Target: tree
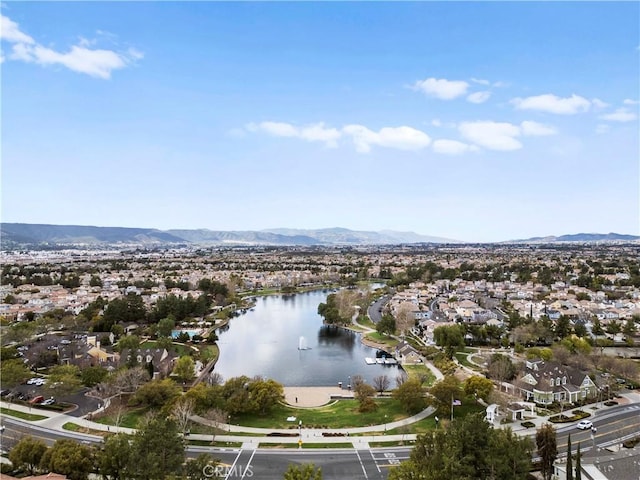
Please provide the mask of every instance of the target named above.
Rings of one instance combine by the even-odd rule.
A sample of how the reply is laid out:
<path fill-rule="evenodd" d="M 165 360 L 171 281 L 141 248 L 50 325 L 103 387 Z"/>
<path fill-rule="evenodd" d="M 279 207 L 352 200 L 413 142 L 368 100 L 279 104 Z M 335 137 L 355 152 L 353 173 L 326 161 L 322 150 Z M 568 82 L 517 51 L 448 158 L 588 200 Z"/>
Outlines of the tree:
<path fill-rule="evenodd" d="M 420 380 L 412 378 L 405 381 L 394 390 L 393 395 L 400 403 L 403 409 L 409 413 L 416 413 L 422 410 L 426 406 L 426 401 L 424 397 L 424 392 Z"/>
<path fill-rule="evenodd" d="M 81 380 L 83 385 L 90 387 L 92 387 L 102 382 L 108 376 L 108 371 L 104 368 L 100 366 L 92 366 L 86 368 L 82 370 L 81 375 Z"/>
<path fill-rule="evenodd" d="M 599 336 L 604 335 L 605 333 L 601 323 L 599 319 L 596 317 L 593 323 L 592 332 L 594 335 Z"/>
<path fill-rule="evenodd" d="M 493 354 L 489 360 L 488 371 L 489 377 L 498 381 L 498 382 L 502 382 L 510 380 L 516 375 L 516 368 L 510 358 L 501 354 Z"/>
<path fill-rule="evenodd" d="M 572 327 L 570 321 L 569 317 L 565 315 L 561 315 L 559 319 L 556 321 L 555 330 L 554 328 L 555 333 L 558 338 L 562 339 L 566 337 L 571 334 Z"/>
<path fill-rule="evenodd" d="M 128 335 L 123 337 L 118 341 L 116 346 L 118 351 L 123 352 L 126 348 L 132 351 L 137 350 L 140 346 L 140 338 L 136 335 Z"/>
<path fill-rule="evenodd" d="M 194 413 L 194 407 L 195 403 L 193 399 L 181 397 L 175 404 L 172 410 L 173 417 L 177 425 L 180 432 L 184 433 L 188 431 L 188 427 L 190 423 L 190 418 Z"/>
<path fill-rule="evenodd" d="M 463 393 L 462 387 L 460 382 L 454 375 L 446 375 L 443 379 L 436 383 L 430 388 L 429 392 L 433 398 L 433 404 L 441 415 L 447 415 L 451 410 L 453 401 L 460 398 Z"/>
<path fill-rule="evenodd" d="M 252 412 L 256 410 L 255 402 L 249 393 L 249 389 L 250 379 L 244 375 L 227 380 L 222 388 L 221 393 L 225 403 L 225 410 L 229 412 L 232 415 L 240 413 Z"/>
<path fill-rule="evenodd" d="M 46 451 L 41 460 L 41 466 L 47 470 L 65 475 L 71 480 L 86 480 L 91 472 L 94 470 L 94 458 L 93 449 L 87 446 L 72 440 L 63 439 L 56 441 L 54 445 Z"/>
<path fill-rule="evenodd" d="M 480 398 L 485 401 L 487 401 L 494 387 L 493 382 L 485 377 L 476 375 L 467 378 L 464 382 L 464 390 L 467 395 L 473 395 Z"/>
<path fill-rule="evenodd" d="M 163 380 L 154 380 L 147 383 L 140 387 L 130 401 L 135 405 L 148 406 L 154 408 L 158 408 L 171 403 L 180 396 L 181 388 L 168 378 Z"/>
<path fill-rule="evenodd" d="M 390 385 L 390 381 L 387 375 L 380 375 L 373 378 L 373 385 L 374 389 L 380 393 L 381 393 L 388 389 Z"/>
<path fill-rule="evenodd" d="M 567 450 L 566 473 L 566 480 L 573 480 L 573 473 L 574 475 L 573 468 L 572 448 L 571 443 L 571 436 L 569 433 L 567 443 Z"/>
<path fill-rule="evenodd" d="M 161 480 L 179 472 L 185 459 L 185 446 L 176 424 L 173 420 L 161 415 L 157 415 L 150 418 L 137 432 L 133 438 L 133 442 L 131 447 L 135 475 L 136 480 Z"/>
<path fill-rule="evenodd" d="M 190 382 L 195 378 L 195 362 L 191 356 L 185 355 L 178 359 L 175 365 L 172 373 L 176 376 L 178 380 L 185 383 Z"/>
<path fill-rule="evenodd" d="M 212 435 L 214 441 L 215 441 L 215 437 L 218 430 L 221 430 L 222 425 L 228 422 L 228 414 L 223 410 L 219 408 L 213 408 L 206 411 L 203 417 L 213 422 L 214 433 Z"/>
<path fill-rule="evenodd" d="M 175 319 L 171 316 L 164 318 L 159 321 L 157 326 L 157 330 L 158 336 L 163 337 L 171 337 L 172 332 L 175 327 Z"/>
<path fill-rule="evenodd" d="M 363 382 L 361 382 L 354 386 L 354 395 L 356 399 L 359 403 L 359 412 L 363 413 L 375 411 L 377 408 L 377 406 L 373 399 L 376 391 L 373 387 Z"/>
<path fill-rule="evenodd" d="M 271 379 L 266 380 L 256 379 L 249 384 L 249 393 L 258 412 L 262 415 L 266 414 L 276 406 L 280 402 L 284 399 L 284 393 L 283 386 L 279 383 Z"/>
<path fill-rule="evenodd" d="M 388 314 L 384 314 L 381 319 L 376 325 L 376 329 L 378 333 L 386 335 L 391 335 L 395 332 L 396 326 L 396 321 L 392 315 Z"/>
<path fill-rule="evenodd" d="M 310 464 L 294 465 L 290 464 L 287 470 L 284 474 L 283 480 L 322 480 L 322 475 L 321 468 L 315 469 L 315 465 L 312 463 Z"/>
<path fill-rule="evenodd" d="M 184 466 L 184 472 L 188 480 L 207 480 L 224 478 L 223 474 L 224 470 L 220 465 L 220 461 L 218 459 L 214 459 L 211 455 L 206 453 L 198 455 L 195 459 L 189 459 Z"/>
<path fill-rule="evenodd" d="M 58 365 L 51 368 L 48 380 L 47 387 L 51 392 L 61 396 L 65 396 L 74 393 L 81 388 L 82 384 L 80 377 L 80 368 L 74 365 Z"/>
<path fill-rule="evenodd" d="M 25 382 L 31 375 L 31 373 L 22 360 L 15 359 L 7 360 L 3 359 L 0 363 L 0 377 L 2 380 L 2 386 L 5 387 L 12 388 Z"/>
<path fill-rule="evenodd" d="M 30 475 L 34 475 L 40 464 L 43 456 L 47 450 L 47 446 L 42 440 L 38 440 L 26 435 L 9 451 L 9 459 L 15 468 L 26 470 Z"/>
<path fill-rule="evenodd" d="M 406 335 L 407 331 L 411 329 L 415 324 L 415 317 L 413 312 L 415 307 L 412 303 L 408 302 L 403 302 L 398 308 L 395 318 L 396 329 L 397 328 L 401 335 Z"/>
<path fill-rule="evenodd" d="M 493 429 L 483 418 L 481 414 L 473 414 L 453 421 L 448 429 L 438 429 L 418 437 L 415 446 L 411 452 L 409 461 L 403 463 L 390 471 L 389 480 L 465 480 L 504 479 L 525 480 L 531 465 L 531 444 L 529 439 L 517 437 L 510 429 Z"/>
<path fill-rule="evenodd" d="M 461 326 L 457 325 L 450 326 L 441 326 L 434 329 L 434 339 L 437 345 L 444 348 L 448 358 L 452 359 L 455 352 L 459 349 L 464 347 L 464 333 Z"/>
<path fill-rule="evenodd" d="M 538 456 L 540 456 L 541 470 L 544 480 L 550 480 L 553 474 L 553 465 L 557 457 L 557 445 L 556 432 L 554 428 L 551 424 L 544 424 L 537 430 L 535 439 L 536 443 Z"/>
<path fill-rule="evenodd" d="M 135 460 L 132 456 L 130 441 L 131 442 L 134 436 L 124 433 L 118 433 L 105 438 L 104 445 L 101 451 L 99 452 L 97 461 L 99 473 L 104 476 L 108 480 L 125 480 L 131 478 L 132 464 Z"/>

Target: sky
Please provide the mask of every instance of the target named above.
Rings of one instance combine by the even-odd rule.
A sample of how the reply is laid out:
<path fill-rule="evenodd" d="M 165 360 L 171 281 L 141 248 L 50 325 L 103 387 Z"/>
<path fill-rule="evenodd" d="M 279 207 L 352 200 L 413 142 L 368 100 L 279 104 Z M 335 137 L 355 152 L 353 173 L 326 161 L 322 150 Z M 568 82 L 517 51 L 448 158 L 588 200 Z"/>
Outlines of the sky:
<path fill-rule="evenodd" d="M 206 228 L 214 230 L 256 230 L 280 227 L 410 231 L 458 240 L 484 242 L 583 232 L 640 234 L 639 102 L 640 98 L 640 4 L 636 2 L 320 2 L 6 2 L 1 4 L 1 214 L 3 222 L 159 228 Z"/>

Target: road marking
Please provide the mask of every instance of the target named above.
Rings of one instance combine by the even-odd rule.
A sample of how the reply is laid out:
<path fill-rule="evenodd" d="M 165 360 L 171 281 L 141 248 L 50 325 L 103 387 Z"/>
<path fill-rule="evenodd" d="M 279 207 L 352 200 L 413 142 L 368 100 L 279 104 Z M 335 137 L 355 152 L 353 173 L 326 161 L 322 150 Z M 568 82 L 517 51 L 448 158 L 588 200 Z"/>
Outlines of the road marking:
<path fill-rule="evenodd" d="M 225 475 L 225 480 L 227 480 L 231 474 L 234 470 L 234 467 L 237 462 L 243 451 L 241 448 L 233 463 L 231 466 L 231 468 L 229 468 L 226 477 Z"/>
<path fill-rule="evenodd" d="M 370 453 L 376 467 L 379 473 L 381 473 L 381 470 L 377 462 L 372 450 L 369 450 Z"/>
<path fill-rule="evenodd" d="M 249 470 L 251 462 L 256 452 L 256 449 L 254 449 L 248 461 L 245 469 L 242 475 L 241 480 L 244 479 L 245 476 Z"/>
<path fill-rule="evenodd" d="M 359 461 L 364 474 L 365 478 L 368 479 L 368 474 L 367 476 L 366 470 L 361 458 L 357 449 L 354 449 Z"/>

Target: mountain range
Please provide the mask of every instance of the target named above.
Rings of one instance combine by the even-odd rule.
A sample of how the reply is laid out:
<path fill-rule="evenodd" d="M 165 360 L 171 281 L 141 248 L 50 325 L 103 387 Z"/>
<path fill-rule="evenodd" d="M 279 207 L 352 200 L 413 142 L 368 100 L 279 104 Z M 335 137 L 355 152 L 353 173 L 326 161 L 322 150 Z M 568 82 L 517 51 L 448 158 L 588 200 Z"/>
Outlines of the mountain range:
<path fill-rule="evenodd" d="M 465 243 L 460 241 L 441 237 L 421 235 L 413 232 L 401 232 L 388 230 L 376 231 L 359 231 L 342 228 L 308 229 L 297 229 L 279 228 L 256 231 L 220 231 L 204 229 L 179 229 L 165 230 L 136 228 L 59 225 L 11 223 L 0 223 L 0 241 L 3 249 L 10 249 L 25 245 L 96 245 L 131 244 L 144 246 L 165 245 L 201 245 L 205 246 L 226 245 L 376 245 L 422 243 Z M 640 237 L 634 235 L 585 233 L 571 235 L 536 237 L 499 243 L 539 243 L 616 241 L 620 242 L 639 241 Z"/>

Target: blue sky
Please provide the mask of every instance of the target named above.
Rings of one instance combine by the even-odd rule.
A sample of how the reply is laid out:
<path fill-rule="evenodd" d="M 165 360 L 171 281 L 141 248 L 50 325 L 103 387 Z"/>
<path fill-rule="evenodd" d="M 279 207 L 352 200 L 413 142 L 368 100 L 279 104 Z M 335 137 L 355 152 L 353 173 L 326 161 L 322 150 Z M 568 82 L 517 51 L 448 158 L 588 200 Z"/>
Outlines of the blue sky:
<path fill-rule="evenodd" d="M 469 241 L 494 241 L 544 235 L 584 232 L 640 233 L 639 107 L 640 93 L 640 8 L 637 2 L 318 3 L 12 2 L 2 3 L 2 93 L 2 222 L 229 230 L 342 227 L 363 230 L 394 229 Z"/>

